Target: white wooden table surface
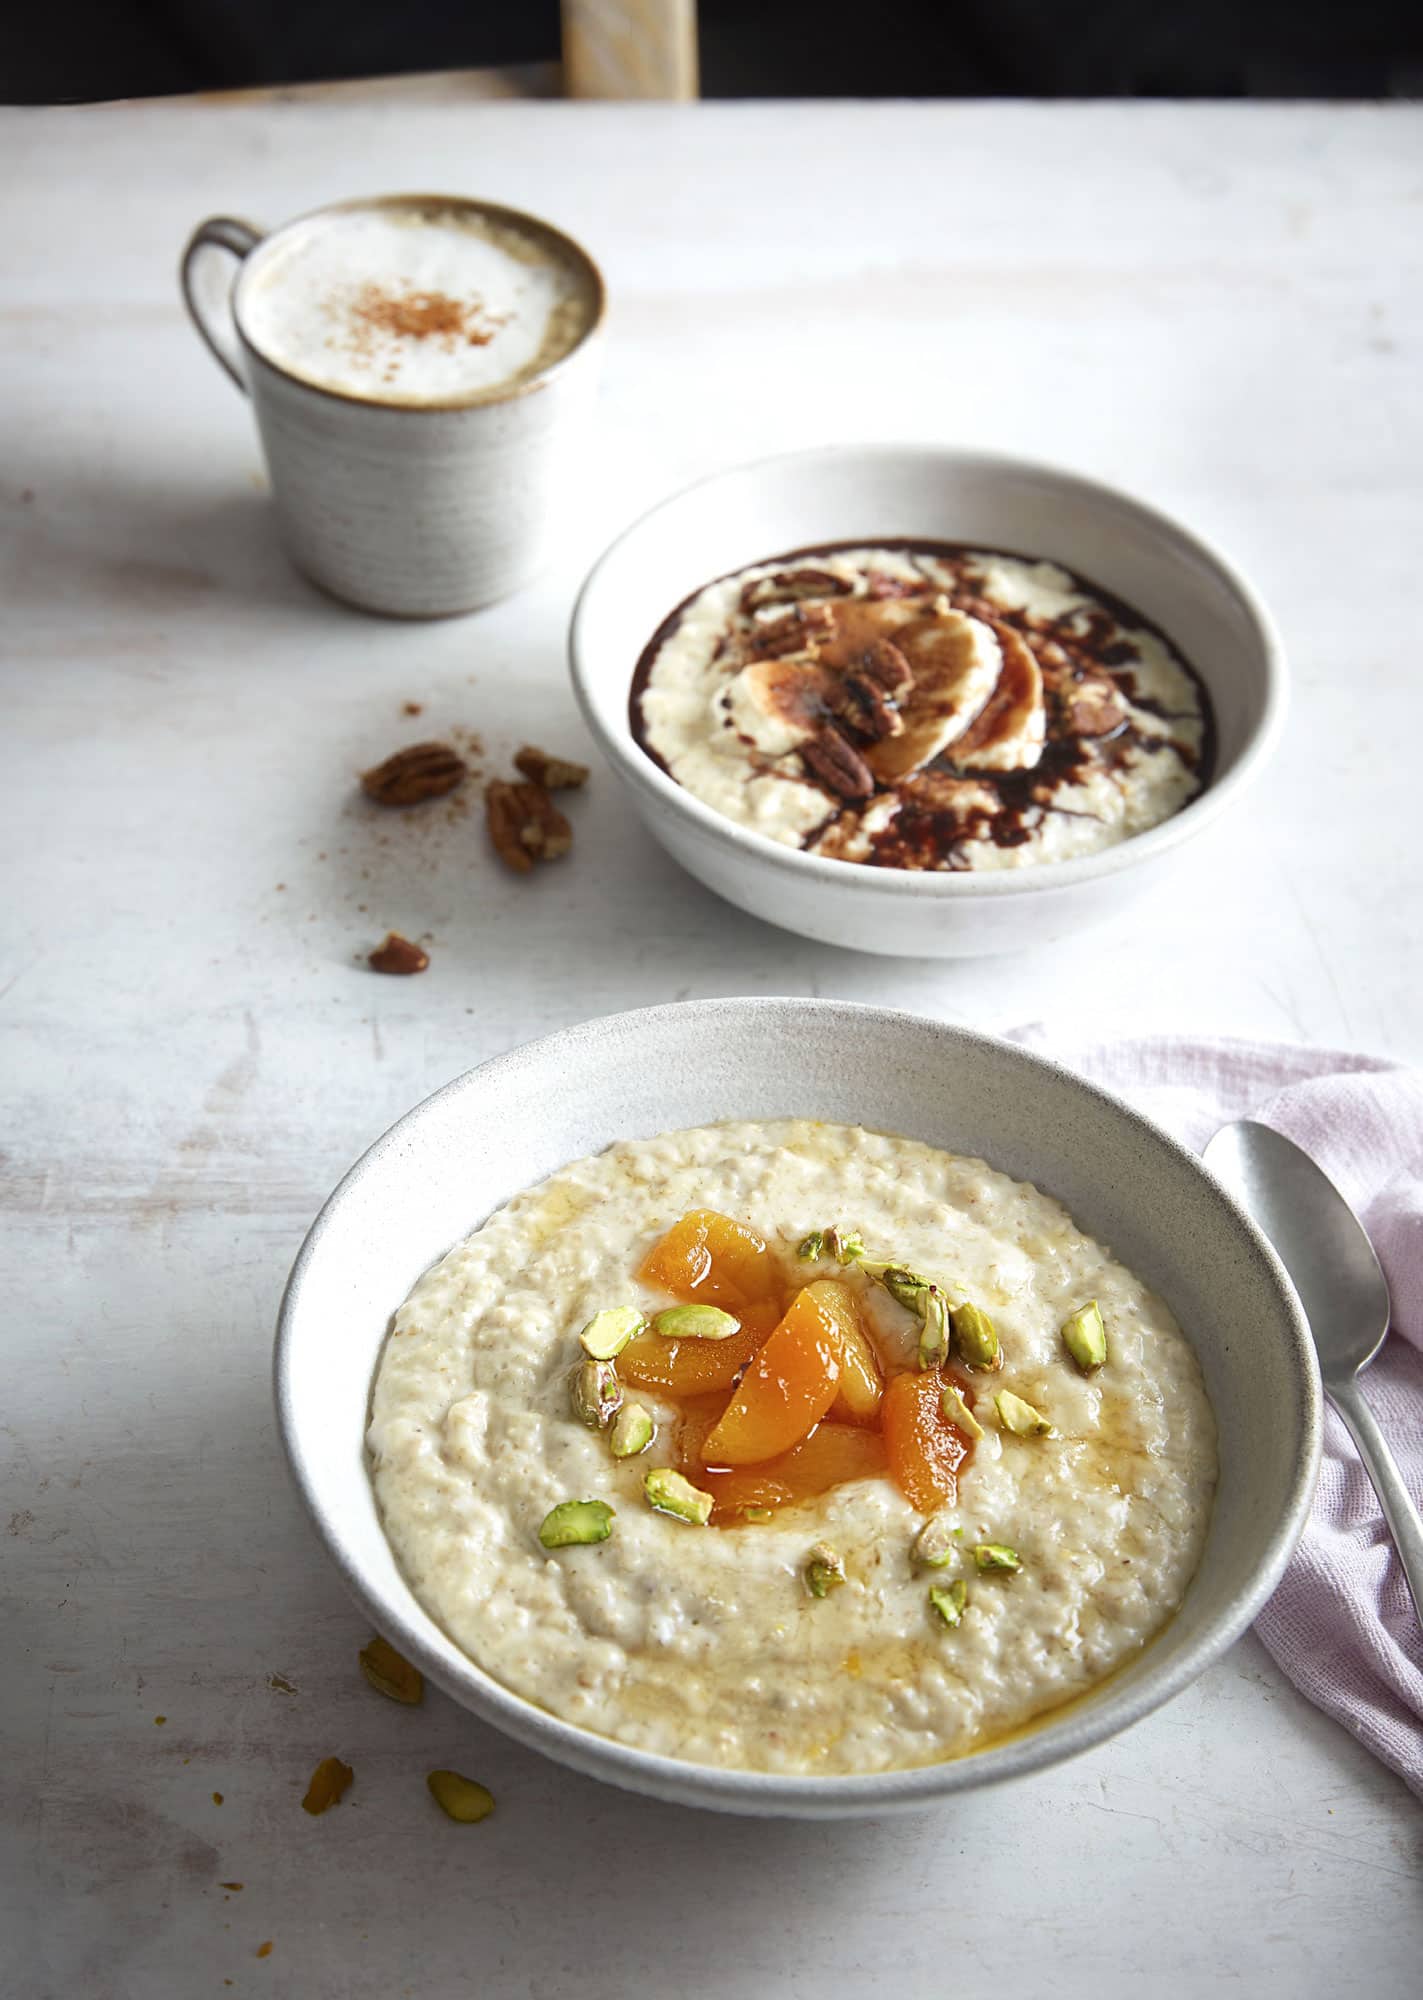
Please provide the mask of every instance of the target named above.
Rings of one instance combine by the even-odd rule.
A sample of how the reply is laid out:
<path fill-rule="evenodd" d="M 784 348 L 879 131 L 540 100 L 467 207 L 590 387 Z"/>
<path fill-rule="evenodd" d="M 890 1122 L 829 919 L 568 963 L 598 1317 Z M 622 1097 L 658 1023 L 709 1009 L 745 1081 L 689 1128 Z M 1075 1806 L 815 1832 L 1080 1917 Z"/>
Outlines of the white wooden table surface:
<path fill-rule="evenodd" d="M 1206 107 L 179 106 L 0 113 L 0 652 L 3 668 L 4 1371 L 0 1990 L 17 1996 L 404 1995 L 932 1995 L 1415 1994 L 1423 1939 L 1419 1813 L 1401 1784 L 1290 1691 L 1252 1638 L 1153 1721 L 1044 1779 L 913 1820 L 842 1826 L 724 1822 L 619 1796 L 518 1750 L 436 1695 L 416 1714 L 380 1701 L 355 1672 L 365 1627 L 315 1548 L 277 1461 L 266 1376 L 280 1283 L 312 1212 L 349 1159 L 410 1103 L 463 1067 L 555 1024 L 668 996 L 785 991 L 881 999 L 981 1023 L 1236 1031 L 1423 1057 L 1418 805 L 1423 117 L 1415 110 Z M 949 438 L 1040 452 L 1135 486 L 1225 542 L 1273 600 L 1294 662 L 1296 701 L 1284 751 L 1245 809 L 1201 845 L 1174 898 L 1080 944 L 995 963 L 877 962 L 790 939 L 723 908 L 647 847 L 609 777 L 595 775 L 570 862 L 526 882 L 494 872 L 476 820 L 375 818 L 351 777 L 401 742 L 466 727 L 499 759 L 526 736 L 579 753 L 561 646 L 572 590 L 594 552 L 638 506 L 695 472 L 760 451 L 856 436 Z M 173 267 L 188 225 L 215 208 L 273 221 L 352 191 L 465 189 L 549 212 L 601 255 L 614 296 L 607 384 L 575 542 L 540 586 L 481 617 L 419 627 L 364 619 L 322 600 L 290 573 L 276 547 L 250 415 L 182 320 Z M 432 1810 L 422 1774 L 444 1762 L 486 1779 L 500 1804 L 486 1827 L 459 1830 Z M 381 981 L 359 962 L 388 925 L 432 938 L 427 976 Z M 348 1801 L 320 1820 L 297 1805 L 312 1765 L 332 1752 L 356 1767 Z"/>

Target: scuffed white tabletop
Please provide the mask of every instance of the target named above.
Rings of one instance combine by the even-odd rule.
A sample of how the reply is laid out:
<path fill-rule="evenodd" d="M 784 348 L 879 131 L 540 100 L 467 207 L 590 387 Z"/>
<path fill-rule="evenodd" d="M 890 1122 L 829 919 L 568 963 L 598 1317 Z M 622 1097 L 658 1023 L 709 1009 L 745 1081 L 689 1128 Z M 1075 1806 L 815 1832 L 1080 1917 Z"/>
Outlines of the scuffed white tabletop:
<path fill-rule="evenodd" d="M 1293 1693 L 1251 1638 L 1155 1719 L 1049 1776 L 913 1820 L 813 1826 L 715 1820 L 606 1791 L 509 1744 L 436 1694 L 416 1713 L 380 1701 L 355 1671 L 366 1629 L 318 1552 L 280 1468 L 268 1396 L 270 1330 L 283 1277 L 313 1211 L 350 1159 L 408 1105 L 465 1066 L 552 1026 L 651 1000 L 736 992 L 823 994 L 890 1002 L 984 1025 L 1240 1033 L 1422 1058 L 1416 569 L 1423 538 L 1423 112 L 1342 107 L 210 104 L 0 113 L 0 662 L 4 669 L 1 1222 L 5 1253 L 0 1988 L 17 1996 L 434 1995 L 918 1995 L 1405 1994 L 1423 1957 L 1421 1822 L 1405 1787 Z M 562 655 L 571 596 L 592 555 L 643 504 L 702 469 L 801 443 L 924 436 L 1040 453 L 1120 481 L 1184 515 L 1243 562 L 1275 608 L 1294 668 L 1294 713 L 1275 767 L 1151 906 L 1078 944 L 963 965 L 857 957 L 781 935 L 720 905 L 648 845 L 605 771 L 577 804 L 573 858 L 526 881 L 496 871 L 475 814 L 377 815 L 352 774 L 415 737 L 473 731 L 492 770 L 525 738 L 581 753 Z M 600 255 L 613 293 L 606 385 L 568 544 L 536 588 L 480 616 L 425 626 L 368 620 L 322 600 L 278 551 L 249 411 L 199 346 L 177 303 L 175 259 L 189 226 L 212 210 L 273 222 L 346 193 L 428 187 L 474 192 L 549 213 Z M 437 1763 L 484 1778 L 499 1808 L 481 1828 L 444 1822 L 422 1784 Z M 430 940 L 427 975 L 383 981 L 363 961 L 389 926 Z M 298 1807 L 312 1765 L 335 1752 L 357 1771 L 343 1806 L 317 1820 Z"/>

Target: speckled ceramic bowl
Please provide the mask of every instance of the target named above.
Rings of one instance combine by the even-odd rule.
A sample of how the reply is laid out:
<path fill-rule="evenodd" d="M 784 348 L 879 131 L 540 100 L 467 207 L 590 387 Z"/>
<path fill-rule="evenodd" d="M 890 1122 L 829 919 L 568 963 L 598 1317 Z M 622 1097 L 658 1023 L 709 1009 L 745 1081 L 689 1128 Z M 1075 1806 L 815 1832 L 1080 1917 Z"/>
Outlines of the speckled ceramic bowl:
<path fill-rule="evenodd" d="M 1284 712 L 1284 656 L 1268 613 L 1249 584 L 1221 553 L 1167 516 L 1114 488 L 1054 467 L 977 451 L 889 445 L 835 447 L 760 461 L 714 475 L 664 501 L 625 531 L 590 572 L 575 611 L 570 635 L 571 675 L 584 716 L 650 832 L 690 872 L 733 904 L 786 929 L 829 943 L 890 955 L 971 956 L 1030 946 L 1076 934 L 1159 888 L 1163 874 L 1191 839 L 1236 801 L 1276 743 Z M 637 745 L 628 716 L 631 677 L 648 640 L 675 606 L 708 581 L 780 552 L 840 541 L 916 536 L 1030 553 L 1059 562 L 1125 600 L 1167 634 L 1201 675 L 1216 713 L 1218 744 L 1214 779 L 1183 811 L 1126 842 L 1078 859 L 984 873 L 921 873 L 850 864 L 798 851 L 726 819 L 678 785 Z"/>
<path fill-rule="evenodd" d="M 798 999 L 729 1000 L 652 1008 L 561 1031 L 464 1074 L 408 1113 L 352 1168 L 323 1209 L 298 1256 L 282 1303 L 274 1361 L 279 1429 L 300 1494 L 334 1562 L 376 1627 L 455 1699 L 517 1739 L 585 1773 L 664 1799 L 752 1814 L 815 1817 L 885 1814 L 1040 1769 L 1086 1749 L 1141 1718 L 1186 1686 L 1245 1630 L 1274 1588 L 1302 1527 L 1313 1494 L 1320 1444 L 1320 1397 L 1313 1348 L 1294 1294 L 1267 1243 L 1198 1161 L 1122 1103 L 1042 1058 L 992 1038 L 902 1013 Z M 1060 1197 L 1077 1220 L 1165 1297 L 1197 1351 L 1219 1426 L 1220 1481 L 1205 1555 L 1178 1614 L 1141 1655 L 1099 1689 L 999 1745 L 941 1765 L 855 1777 L 788 1777 L 694 1765 L 626 1747 L 554 1718 L 495 1682 L 455 1646 L 415 1599 L 382 1532 L 363 1450 L 371 1381 L 392 1314 L 420 1275 L 503 1201 L 567 1163 L 622 1139 L 725 1119 L 786 1116 L 856 1123 L 977 1156 Z"/>

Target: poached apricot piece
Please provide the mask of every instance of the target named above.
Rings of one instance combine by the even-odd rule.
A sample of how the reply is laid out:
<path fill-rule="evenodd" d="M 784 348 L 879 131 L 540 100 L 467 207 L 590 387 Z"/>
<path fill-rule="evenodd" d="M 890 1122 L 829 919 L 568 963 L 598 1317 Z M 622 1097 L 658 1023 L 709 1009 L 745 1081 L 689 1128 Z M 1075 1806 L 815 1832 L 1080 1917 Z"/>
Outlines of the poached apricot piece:
<path fill-rule="evenodd" d="M 848 1286 L 834 1279 L 820 1279 L 806 1287 L 834 1324 L 838 1334 L 841 1380 L 831 1416 L 840 1421 L 870 1424 L 876 1421 L 884 1386 L 879 1365 L 862 1323 L 854 1294 Z"/>
<path fill-rule="evenodd" d="M 649 1330 L 633 1338 L 617 1357 L 618 1373 L 630 1384 L 680 1400 L 730 1389 L 741 1372 L 774 1329 L 780 1318 L 779 1306 L 770 1302 L 741 1308 L 741 1331 L 723 1340 L 669 1339 Z"/>
<path fill-rule="evenodd" d="M 955 1498 L 958 1469 L 968 1455 L 970 1444 L 942 1413 L 941 1378 L 936 1369 L 901 1373 L 887 1384 L 880 1407 L 880 1418 L 890 1473 L 907 1500 L 921 1513 L 931 1514 Z"/>
<path fill-rule="evenodd" d="M 797 1294 L 788 1311 L 753 1358 L 719 1422 L 707 1436 L 703 1450 L 708 1466 L 740 1466 L 759 1463 L 787 1451 L 825 1417 L 838 1393 L 842 1375 L 839 1327 L 808 1286 Z"/>
<path fill-rule="evenodd" d="M 713 1522 L 738 1522 L 747 1508 L 774 1509 L 819 1496 L 849 1481 L 883 1475 L 886 1469 L 885 1445 L 878 1432 L 859 1425 L 824 1421 L 808 1436 L 777 1457 L 753 1466 L 707 1470 L 693 1448 L 682 1467 L 694 1484 L 713 1494 Z M 684 1450 L 692 1444 L 692 1434 L 684 1435 Z"/>
<path fill-rule="evenodd" d="M 765 1240 L 744 1225 L 716 1211 L 690 1211 L 665 1234 L 644 1259 L 639 1274 L 643 1281 L 690 1302 L 715 1304 L 731 1311 L 781 1297 L 781 1283 L 774 1256 Z"/>

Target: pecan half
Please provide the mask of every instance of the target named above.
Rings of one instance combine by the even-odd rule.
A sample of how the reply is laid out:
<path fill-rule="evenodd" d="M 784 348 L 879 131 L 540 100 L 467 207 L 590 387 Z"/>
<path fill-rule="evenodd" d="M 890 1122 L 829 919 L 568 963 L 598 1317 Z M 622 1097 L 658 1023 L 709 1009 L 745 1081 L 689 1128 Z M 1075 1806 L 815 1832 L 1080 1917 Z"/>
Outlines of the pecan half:
<path fill-rule="evenodd" d="M 846 595 L 852 592 L 854 584 L 825 569 L 807 566 L 773 573 L 751 581 L 742 588 L 741 609 L 751 611 L 763 606 L 794 602 L 808 598 Z"/>
<path fill-rule="evenodd" d="M 467 775 L 467 767 L 463 759 L 448 745 L 430 742 L 413 745 L 395 753 L 381 764 L 363 773 L 360 781 L 365 794 L 378 804 L 388 807 L 406 807 L 446 794 L 460 784 Z"/>
<path fill-rule="evenodd" d="M 572 761 L 559 758 L 535 746 L 525 745 L 516 754 L 513 760 L 516 767 L 526 778 L 549 791 L 582 787 L 589 777 L 589 767 Z"/>
<path fill-rule="evenodd" d="M 892 697 L 899 698 L 914 685 L 914 676 L 909 661 L 901 649 L 891 641 L 881 638 L 865 649 L 858 664 L 860 672 L 870 677 Z"/>
<path fill-rule="evenodd" d="M 868 574 L 866 581 L 866 594 L 871 600 L 882 601 L 922 595 L 931 587 L 924 576 L 911 579 L 896 577 L 884 572 L 873 571 Z"/>
<path fill-rule="evenodd" d="M 863 799 L 872 796 L 875 788 L 873 775 L 864 761 L 839 731 L 825 725 L 808 741 L 800 746 L 799 754 L 812 777 L 837 796 L 846 799 Z"/>
<path fill-rule="evenodd" d="M 424 971 L 429 965 L 429 956 L 423 949 L 398 933 L 390 932 L 382 945 L 369 954 L 368 962 L 372 969 L 380 973 L 396 975 L 413 975 Z"/>
<path fill-rule="evenodd" d="M 1067 729 L 1078 737 L 1099 738 L 1111 734 L 1125 722 L 1126 716 L 1120 697 L 1116 693 L 1089 688 L 1068 698 L 1064 705 L 1064 717 Z"/>
<path fill-rule="evenodd" d="M 834 629 L 834 614 L 827 605 L 797 605 L 786 616 L 754 626 L 746 641 L 749 656 L 756 658 L 777 658 L 810 649 L 818 639 L 830 636 Z"/>
<path fill-rule="evenodd" d="M 881 686 L 867 675 L 851 671 L 843 676 L 835 688 L 833 706 L 842 721 L 861 735 L 875 741 L 901 733 L 905 727 L 903 718 L 889 700 Z"/>
<path fill-rule="evenodd" d="M 536 861 L 554 861 L 570 850 L 573 829 L 542 786 L 532 782 L 512 783 L 493 779 L 486 789 L 486 814 L 491 840 L 500 859 L 515 872 L 528 872 Z"/>

